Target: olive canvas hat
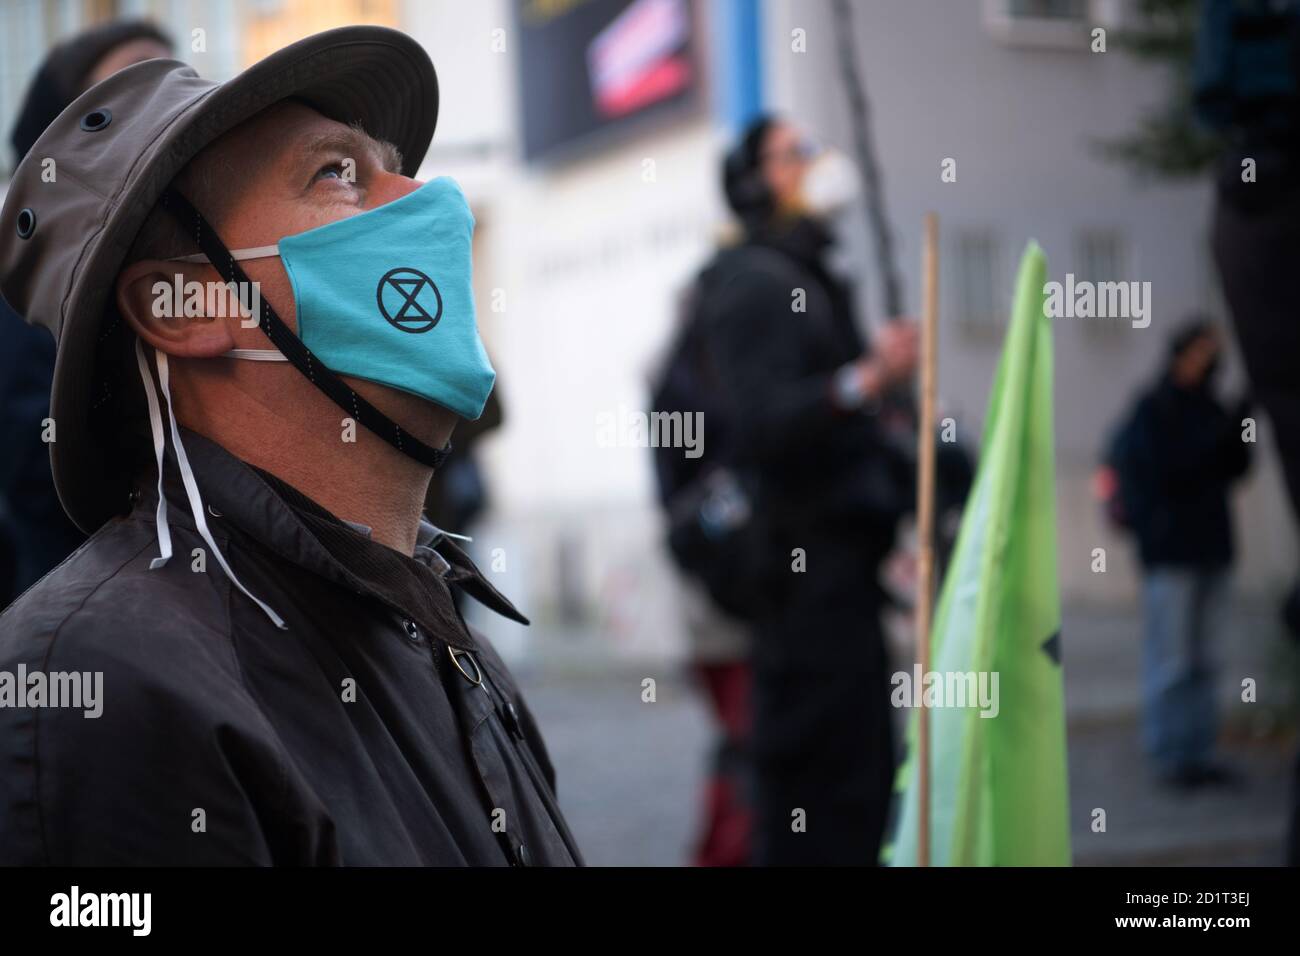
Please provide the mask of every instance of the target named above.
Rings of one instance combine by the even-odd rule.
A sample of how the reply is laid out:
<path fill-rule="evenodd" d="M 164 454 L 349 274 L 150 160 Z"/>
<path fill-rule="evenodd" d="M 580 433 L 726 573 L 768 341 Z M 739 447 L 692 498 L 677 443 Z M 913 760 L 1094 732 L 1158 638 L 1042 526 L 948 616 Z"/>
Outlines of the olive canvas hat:
<path fill-rule="evenodd" d="M 50 443 L 52 471 L 60 500 L 72 520 L 88 534 L 126 506 L 122 484 L 110 479 L 104 444 L 94 432 L 90 412 L 95 399 L 97 346 L 117 277 L 141 227 L 172 180 L 208 143 L 273 104 L 293 97 L 337 121 L 352 124 L 399 147 L 404 175 L 415 174 L 432 138 L 439 109 L 435 69 L 423 48 L 406 34 L 387 28 L 356 25 L 320 33 L 281 49 L 223 84 L 202 78 L 191 67 L 174 60 L 151 60 L 132 65 L 86 91 L 54 120 L 15 171 L 0 217 L 0 290 L 10 305 L 30 323 L 48 328 L 58 345 L 50 408 L 56 439 Z"/>

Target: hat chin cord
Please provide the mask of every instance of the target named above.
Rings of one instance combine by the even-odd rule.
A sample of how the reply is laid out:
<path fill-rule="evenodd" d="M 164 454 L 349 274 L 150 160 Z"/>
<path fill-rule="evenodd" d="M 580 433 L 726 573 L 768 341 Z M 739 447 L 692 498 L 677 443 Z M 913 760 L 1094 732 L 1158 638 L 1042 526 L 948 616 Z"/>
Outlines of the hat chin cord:
<path fill-rule="evenodd" d="M 234 586 L 257 605 L 278 629 L 288 630 L 286 623 L 270 606 L 251 593 L 239 580 L 230 567 L 208 528 L 199 489 L 178 431 L 169 385 L 169 370 L 167 354 L 154 348 L 154 356 L 161 390 L 166 402 L 170 429 L 183 484 L 197 530 L 212 551 L 224 573 Z M 158 570 L 167 564 L 173 553 L 171 535 L 168 519 L 168 507 L 163 485 L 166 440 L 164 432 L 160 405 L 141 340 L 137 337 L 135 344 L 137 364 L 146 394 L 158 477 L 158 498 L 156 521 L 160 553 L 149 565 L 149 570 Z"/>

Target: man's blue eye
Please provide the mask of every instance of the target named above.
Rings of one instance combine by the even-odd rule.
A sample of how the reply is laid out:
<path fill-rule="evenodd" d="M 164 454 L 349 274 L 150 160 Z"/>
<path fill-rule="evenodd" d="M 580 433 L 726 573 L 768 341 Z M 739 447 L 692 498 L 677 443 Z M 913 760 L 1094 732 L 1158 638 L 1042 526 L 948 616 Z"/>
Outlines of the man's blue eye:
<path fill-rule="evenodd" d="M 325 178 L 334 178 L 343 179 L 343 174 L 342 164 L 337 163 L 331 163 L 321 168 L 316 175 L 316 179 Z"/>

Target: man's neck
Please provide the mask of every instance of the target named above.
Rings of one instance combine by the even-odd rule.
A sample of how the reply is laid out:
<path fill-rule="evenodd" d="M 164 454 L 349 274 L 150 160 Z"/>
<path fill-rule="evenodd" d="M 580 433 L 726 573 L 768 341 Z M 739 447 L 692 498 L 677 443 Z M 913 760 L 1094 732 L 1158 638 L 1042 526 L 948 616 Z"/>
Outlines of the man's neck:
<path fill-rule="evenodd" d="M 356 442 L 339 444 L 336 437 L 304 441 L 302 435 L 284 436 L 282 442 L 238 431 L 208 436 L 242 461 L 275 475 L 336 517 L 370 527 L 372 539 L 406 555 L 413 555 L 432 469 L 400 454 L 374 435 L 357 428 Z"/>
<path fill-rule="evenodd" d="M 213 441 L 238 458 L 277 477 L 338 518 L 369 526 L 373 540 L 409 556 L 413 555 L 432 469 L 405 455 L 368 430 L 341 417 L 333 403 L 294 372 L 266 379 L 264 369 L 228 369 L 203 360 L 192 363 L 178 362 L 171 388 L 178 421 Z M 456 415 L 410 395 L 399 395 L 371 386 L 369 401 L 384 400 L 398 421 L 410 422 L 426 443 L 440 448 L 449 441 L 457 420 Z"/>

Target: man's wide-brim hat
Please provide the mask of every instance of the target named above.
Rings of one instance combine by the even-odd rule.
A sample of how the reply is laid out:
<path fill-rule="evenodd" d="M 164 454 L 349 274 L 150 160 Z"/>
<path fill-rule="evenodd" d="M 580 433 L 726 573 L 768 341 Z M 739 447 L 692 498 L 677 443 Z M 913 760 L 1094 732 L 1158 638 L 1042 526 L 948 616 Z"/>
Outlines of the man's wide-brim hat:
<path fill-rule="evenodd" d="M 49 328 L 58 345 L 50 414 L 56 425 L 50 455 L 55 484 L 64 508 L 78 526 L 89 533 L 126 506 L 121 484 L 108 478 L 103 442 L 92 431 L 90 412 L 94 400 L 96 344 L 116 278 L 139 231 L 165 188 L 198 152 L 227 131 L 281 100 L 295 98 L 334 120 L 359 126 L 369 134 L 398 146 L 406 176 L 415 174 L 431 141 L 438 113 L 438 88 L 433 64 L 421 46 L 403 33 L 382 27 L 356 26 L 320 33 L 280 50 L 223 84 L 204 79 L 189 66 L 173 60 L 152 60 L 130 66 L 88 90 L 64 110 L 37 141 L 15 173 L 0 216 L 0 289 L 12 307 L 32 324 Z"/>

